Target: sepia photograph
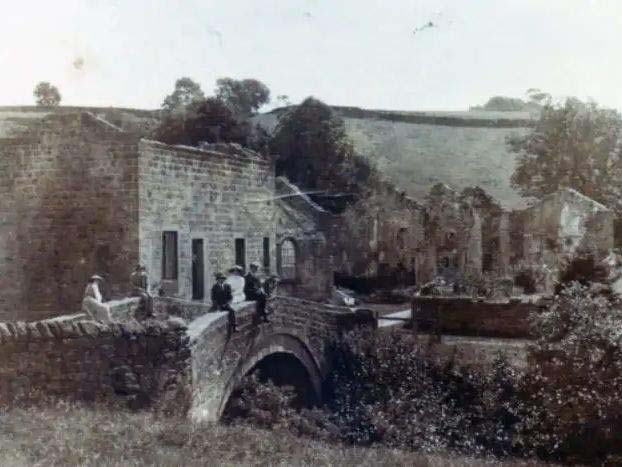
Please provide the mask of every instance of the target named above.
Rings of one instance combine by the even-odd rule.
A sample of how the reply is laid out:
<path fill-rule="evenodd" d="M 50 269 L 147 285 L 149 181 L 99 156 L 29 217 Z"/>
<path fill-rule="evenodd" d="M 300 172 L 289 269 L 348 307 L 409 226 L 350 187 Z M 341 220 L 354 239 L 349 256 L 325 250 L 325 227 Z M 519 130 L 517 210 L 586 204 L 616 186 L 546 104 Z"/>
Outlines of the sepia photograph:
<path fill-rule="evenodd" d="M 0 435 L 0 467 L 389 466 L 622 466 L 622 63 L 622 2 L 616 0 L 311 0 L 0 0 Z"/>

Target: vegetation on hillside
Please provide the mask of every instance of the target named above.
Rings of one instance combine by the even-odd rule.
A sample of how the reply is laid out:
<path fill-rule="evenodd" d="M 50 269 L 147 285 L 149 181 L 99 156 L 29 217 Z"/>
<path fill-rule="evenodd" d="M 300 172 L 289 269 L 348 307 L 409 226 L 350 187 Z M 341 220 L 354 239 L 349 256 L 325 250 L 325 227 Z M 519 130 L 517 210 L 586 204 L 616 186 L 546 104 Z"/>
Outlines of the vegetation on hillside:
<path fill-rule="evenodd" d="M 253 127 L 249 118 L 259 107 L 269 101 L 270 91 L 264 84 L 254 79 L 238 80 L 224 78 L 217 80 L 216 95 L 206 98 L 199 84 L 187 77 L 177 80 L 174 91 L 164 99 L 162 106 L 162 123 L 153 131 L 152 138 L 170 144 L 180 144 L 196 146 L 203 142 L 210 143 L 222 142 L 243 144 L 254 149 L 262 149 L 267 143 L 267 137 L 264 131 Z"/>
<path fill-rule="evenodd" d="M 543 103 L 549 102 L 551 98 L 550 94 L 541 91 L 535 88 L 531 88 L 526 91 L 527 99 L 516 98 L 504 96 L 493 96 L 482 106 L 471 107 L 471 110 L 481 110 L 507 112 L 524 111 L 539 111 L 542 107 Z"/>
<path fill-rule="evenodd" d="M 285 175 L 288 179 L 302 188 L 324 190 L 336 193 L 344 193 L 365 194 L 379 179 L 379 175 L 369 162 L 356 153 L 346 132 L 344 121 L 335 115 L 330 107 L 317 99 L 309 97 L 299 105 L 291 108 L 280 117 L 271 140 L 271 149 L 278 157 L 276 164 L 277 175 Z"/>
<path fill-rule="evenodd" d="M 33 92 L 36 102 L 37 106 L 43 106 L 54 107 L 59 105 L 61 100 L 61 95 L 57 87 L 52 85 L 48 82 L 39 82 L 35 87 Z"/>
<path fill-rule="evenodd" d="M 592 102 L 586 103 L 570 97 L 562 104 L 546 103 L 532 131 L 522 136 L 509 137 L 508 142 L 509 147 L 517 156 L 517 164 L 511 179 L 513 185 L 524 196 L 540 197 L 556 191 L 562 187 L 570 187 L 619 212 L 622 212 L 622 192 L 619 182 L 622 176 L 622 155 L 620 142 L 622 135 L 622 117 L 617 111 L 603 108 Z"/>

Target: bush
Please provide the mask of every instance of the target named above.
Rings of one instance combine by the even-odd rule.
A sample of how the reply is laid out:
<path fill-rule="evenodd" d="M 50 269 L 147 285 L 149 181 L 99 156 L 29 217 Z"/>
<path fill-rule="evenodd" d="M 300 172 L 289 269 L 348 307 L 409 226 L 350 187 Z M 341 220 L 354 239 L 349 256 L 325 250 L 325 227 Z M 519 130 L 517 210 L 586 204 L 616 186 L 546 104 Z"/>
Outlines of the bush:
<path fill-rule="evenodd" d="M 558 459 L 583 461 L 604 460 L 609 456 L 622 454 L 622 328 L 622 312 L 618 298 L 602 294 L 602 289 L 596 285 L 586 286 L 572 281 L 560 293 L 547 311 L 534 317 L 533 327 L 538 339 L 531 352 L 532 368 L 524 381 L 525 393 L 530 395 L 534 402 L 530 407 L 527 430 L 534 430 L 530 439 L 531 447 L 542 455 L 551 454 Z"/>
<path fill-rule="evenodd" d="M 494 372 L 486 374 L 473 370 L 434 363 L 415 350 L 410 337 L 401 333 L 377 334 L 357 332 L 346 336 L 333 350 L 336 368 L 333 374 L 329 406 L 336 425 L 341 428 L 343 438 L 349 442 L 366 444 L 381 443 L 389 446 L 434 452 L 449 449 L 468 454 L 494 454 L 502 456 L 516 453 L 513 444 L 514 435 L 519 425 L 519 414 L 514 410 L 516 395 L 513 372 L 499 360 Z"/>
<path fill-rule="evenodd" d="M 530 350 L 530 368 L 524 372 L 515 371 L 500 359 L 489 370 L 461 367 L 435 362 L 418 350 L 412 335 L 401 332 L 385 333 L 358 330 L 345 335 L 332 345 L 331 354 L 333 369 L 326 388 L 326 405 L 321 409 L 297 411 L 291 408 L 294 393 L 292 389 L 283 390 L 270 383 L 261 383 L 253 376 L 246 382 L 236 403 L 240 409 L 238 414 L 260 427 L 287 430 L 298 434 L 365 445 L 380 444 L 391 447 L 429 452 L 453 451 L 465 455 L 524 456 L 571 462 L 600 462 L 622 455 L 622 314 L 618 298 L 601 294 L 599 289 L 574 282 L 562 290 L 549 309 L 532 317 L 537 340 Z"/>
<path fill-rule="evenodd" d="M 231 398 L 223 416 L 225 422 L 231 424 L 242 421 L 258 428 L 269 429 L 277 431 L 285 431 L 299 435 L 311 436 L 317 439 L 328 439 L 333 435 L 339 435 L 337 428 L 330 423 L 326 413 L 321 410 L 304 408 L 300 410 L 295 409 L 296 391 L 292 386 L 277 386 L 271 380 L 263 378 L 256 371 L 245 377 L 240 387 Z"/>

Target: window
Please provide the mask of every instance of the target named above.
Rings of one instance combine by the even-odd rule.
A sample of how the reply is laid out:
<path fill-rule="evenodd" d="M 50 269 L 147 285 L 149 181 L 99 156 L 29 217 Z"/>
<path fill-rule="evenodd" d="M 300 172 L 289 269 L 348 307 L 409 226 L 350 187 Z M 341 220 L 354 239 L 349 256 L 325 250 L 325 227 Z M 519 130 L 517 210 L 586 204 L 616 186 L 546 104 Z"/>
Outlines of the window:
<path fill-rule="evenodd" d="M 266 270 L 269 270 L 270 266 L 270 240 L 268 237 L 264 237 L 263 240 L 263 265 Z"/>
<path fill-rule="evenodd" d="M 177 259 L 177 232 L 173 231 L 164 231 L 162 237 L 162 280 L 176 280 L 178 276 Z"/>
<path fill-rule="evenodd" d="M 296 254 L 294 242 L 291 240 L 286 240 L 281 244 L 280 255 L 280 274 L 281 278 L 287 280 L 291 280 L 296 278 Z"/>
<path fill-rule="evenodd" d="M 235 264 L 242 267 L 245 272 L 246 270 L 246 255 L 245 238 L 235 238 Z"/>

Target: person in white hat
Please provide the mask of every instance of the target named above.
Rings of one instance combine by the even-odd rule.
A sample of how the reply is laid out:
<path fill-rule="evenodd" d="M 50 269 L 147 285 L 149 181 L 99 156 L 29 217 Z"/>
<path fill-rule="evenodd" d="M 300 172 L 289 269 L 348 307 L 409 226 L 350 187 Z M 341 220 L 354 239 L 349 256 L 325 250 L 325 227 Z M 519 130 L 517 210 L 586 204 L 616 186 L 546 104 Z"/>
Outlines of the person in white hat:
<path fill-rule="evenodd" d="M 103 303 L 103 299 L 100 289 L 100 285 L 104 280 L 100 275 L 92 275 L 90 278 L 85 289 L 82 305 L 82 312 L 86 313 L 91 318 L 95 320 L 110 323 L 111 319 L 109 307 Z"/>
<path fill-rule="evenodd" d="M 232 303 L 240 303 L 245 301 L 245 296 L 244 289 L 245 281 L 243 275 L 244 270 L 240 265 L 236 265 L 228 270 L 228 274 L 225 282 L 230 285 L 232 292 L 233 296 Z"/>

